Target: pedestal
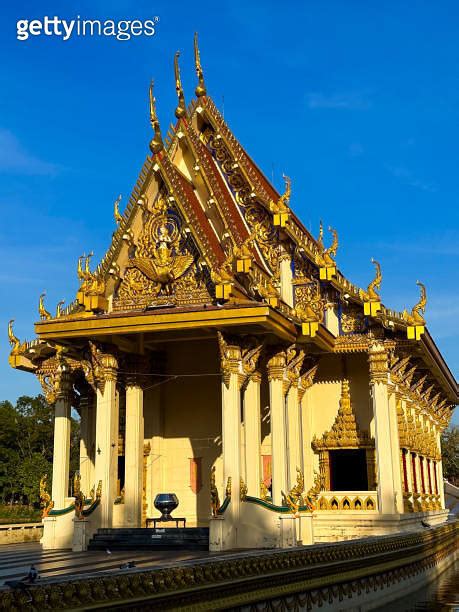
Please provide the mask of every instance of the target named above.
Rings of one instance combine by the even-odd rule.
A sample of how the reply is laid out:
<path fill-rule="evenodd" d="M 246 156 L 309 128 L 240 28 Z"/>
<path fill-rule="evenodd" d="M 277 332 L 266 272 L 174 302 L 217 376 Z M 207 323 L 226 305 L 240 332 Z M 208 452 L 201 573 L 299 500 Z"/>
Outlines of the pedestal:
<path fill-rule="evenodd" d="M 280 539 L 279 548 L 288 548 L 297 546 L 296 529 L 296 517 L 291 515 L 287 516 L 280 516 Z"/>
<path fill-rule="evenodd" d="M 209 526 L 209 552 L 219 552 L 223 550 L 224 542 L 224 517 L 214 517 L 210 519 Z"/>
<path fill-rule="evenodd" d="M 298 523 L 299 527 L 298 532 L 298 544 L 305 545 L 311 545 L 314 543 L 313 526 L 313 516 L 311 512 L 307 514 L 301 514 L 298 519 Z"/>
<path fill-rule="evenodd" d="M 43 549 L 52 549 L 56 548 L 55 542 L 56 517 L 47 517 L 42 519 L 43 525 L 43 535 L 40 541 Z"/>
<path fill-rule="evenodd" d="M 90 535 L 89 532 L 90 525 L 90 521 L 83 519 L 78 519 L 76 518 L 73 520 L 74 524 L 73 538 L 72 545 L 72 551 L 77 552 L 86 551 Z"/>

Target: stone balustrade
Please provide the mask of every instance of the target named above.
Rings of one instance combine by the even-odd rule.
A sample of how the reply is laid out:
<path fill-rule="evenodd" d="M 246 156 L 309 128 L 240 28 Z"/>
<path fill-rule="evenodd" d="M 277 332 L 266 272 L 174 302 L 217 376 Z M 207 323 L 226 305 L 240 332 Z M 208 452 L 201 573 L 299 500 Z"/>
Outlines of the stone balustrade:
<path fill-rule="evenodd" d="M 8 524 L 0 525 L 0 545 L 37 541 L 39 541 L 43 534 L 43 525 L 41 521 L 36 523 Z"/>

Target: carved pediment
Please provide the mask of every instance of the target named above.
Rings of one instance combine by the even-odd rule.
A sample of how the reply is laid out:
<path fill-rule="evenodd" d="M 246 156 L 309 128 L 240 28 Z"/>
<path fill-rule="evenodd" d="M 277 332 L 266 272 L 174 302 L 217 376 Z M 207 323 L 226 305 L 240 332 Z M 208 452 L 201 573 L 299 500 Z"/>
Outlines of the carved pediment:
<path fill-rule="evenodd" d="M 161 195 L 147 219 L 134 252 L 128 261 L 125 274 L 119 286 L 114 302 L 114 310 L 124 310 L 142 308 L 149 306 L 200 304 L 211 302 L 210 278 L 204 267 L 199 265 L 200 254 L 190 232 L 185 232 L 181 218 L 176 210 L 167 207 L 164 197 Z"/>

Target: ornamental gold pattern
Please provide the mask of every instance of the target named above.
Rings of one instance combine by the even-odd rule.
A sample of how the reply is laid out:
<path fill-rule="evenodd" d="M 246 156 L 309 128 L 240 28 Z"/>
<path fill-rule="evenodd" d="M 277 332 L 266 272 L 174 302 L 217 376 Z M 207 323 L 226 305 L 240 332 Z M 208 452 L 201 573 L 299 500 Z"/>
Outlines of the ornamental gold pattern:
<path fill-rule="evenodd" d="M 365 448 L 374 446 L 374 440 L 370 437 L 366 431 L 361 431 L 359 427 L 354 413 L 352 409 L 349 386 L 349 380 L 343 379 L 341 386 L 341 397 L 339 403 L 339 410 L 331 429 L 323 434 L 321 438 L 314 437 L 312 441 L 312 447 L 314 451 L 328 450 L 342 448 Z"/>

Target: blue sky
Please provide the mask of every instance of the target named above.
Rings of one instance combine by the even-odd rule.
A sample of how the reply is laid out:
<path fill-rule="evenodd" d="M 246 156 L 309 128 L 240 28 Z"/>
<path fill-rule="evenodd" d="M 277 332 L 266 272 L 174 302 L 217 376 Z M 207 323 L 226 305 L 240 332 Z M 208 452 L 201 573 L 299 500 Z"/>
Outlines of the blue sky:
<path fill-rule="evenodd" d="M 397 309 L 410 308 L 417 299 L 416 278 L 426 282 L 428 293 L 427 319 L 430 330 L 457 378 L 459 371 L 459 225 L 458 200 L 459 84 L 458 7 L 456 2 L 414 2 L 312 1 L 284 3 L 266 2 L 175 2 L 50 2 L 3 3 L 0 28 L 0 88 L 0 198 L 2 221 L 0 228 L 0 296 L 1 302 L 0 329 L 4 329 L 4 342 L 0 344 L 0 398 L 14 400 L 19 394 L 39 392 L 35 377 L 8 369 L 7 320 L 15 317 L 15 331 L 20 338 L 32 338 L 39 294 L 46 289 L 49 310 L 61 299 L 73 300 L 77 288 L 76 261 L 82 252 L 94 249 L 94 262 L 104 254 L 114 229 L 113 201 L 120 192 L 126 202 L 148 150 L 151 135 L 147 110 L 148 82 L 154 76 L 159 113 L 164 134 L 175 109 L 173 54 L 180 48 L 182 76 L 188 101 L 193 93 L 195 82 L 192 55 L 193 32 L 197 29 L 208 90 L 238 138 L 270 178 L 281 188 L 283 171 L 293 178 L 292 206 L 315 235 L 321 218 L 340 231 L 339 268 L 354 282 L 365 287 L 372 278 L 371 256 L 381 262 L 383 273 L 382 298 L 386 305 Z M 37 36 L 21 42 L 16 39 L 16 20 L 48 17 L 67 19 L 160 19 L 155 36 L 122 41 L 100 37 L 72 38 L 65 42 L 56 37 Z"/>

